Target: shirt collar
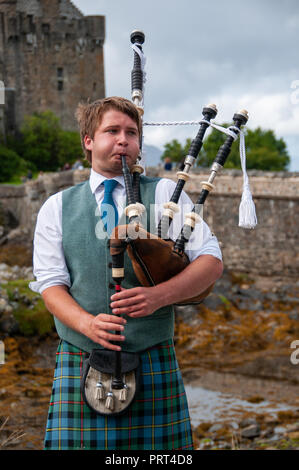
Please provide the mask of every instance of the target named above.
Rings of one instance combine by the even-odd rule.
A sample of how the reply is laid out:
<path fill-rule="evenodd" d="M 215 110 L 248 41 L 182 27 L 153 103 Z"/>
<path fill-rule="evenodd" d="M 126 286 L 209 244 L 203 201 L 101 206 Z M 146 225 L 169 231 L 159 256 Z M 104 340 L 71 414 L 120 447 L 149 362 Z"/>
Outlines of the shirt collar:
<path fill-rule="evenodd" d="M 98 173 L 91 168 L 89 182 L 92 193 L 94 194 L 98 188 L 102 183 L 104 181 L 108 178 L 99 173 Z M 120 184 L 124 187 L 125 187 L 124 180 L 124 176 L 120 175 L 112 178 L 114 179 Z"/>

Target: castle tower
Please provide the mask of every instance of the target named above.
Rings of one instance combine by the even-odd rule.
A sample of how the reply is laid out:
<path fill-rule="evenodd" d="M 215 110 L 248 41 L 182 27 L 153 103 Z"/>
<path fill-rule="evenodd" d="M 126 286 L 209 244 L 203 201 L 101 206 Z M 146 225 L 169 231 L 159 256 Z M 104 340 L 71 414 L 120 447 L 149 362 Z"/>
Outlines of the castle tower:
<path fill-rule="evenodd" d="M 51 110 L 60 117 L 62 127 L 69 130 L 77 129 L 74 112 L 79 101 L 94 100 L 105 96 L 103 48 L 105 37 L 105 16 L 85 16 L 68 0 L 0 0 L 0 79 L 5 85 L 5 102 L 6 130 L 11 132 L 20 127 L 25 115 L 38 111 Z"/>

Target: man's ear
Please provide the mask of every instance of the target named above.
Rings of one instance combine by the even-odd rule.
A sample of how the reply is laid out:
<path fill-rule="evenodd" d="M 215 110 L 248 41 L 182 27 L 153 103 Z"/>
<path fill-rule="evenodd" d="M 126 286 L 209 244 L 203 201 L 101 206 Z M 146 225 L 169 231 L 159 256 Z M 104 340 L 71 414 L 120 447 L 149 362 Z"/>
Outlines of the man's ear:
<path fill-rule="evenodd" d="M 92 151 L 93 147 L 93 139 L 87 135 L 85 135 L 84 140 L 84 145 L 86 149 Z"/>

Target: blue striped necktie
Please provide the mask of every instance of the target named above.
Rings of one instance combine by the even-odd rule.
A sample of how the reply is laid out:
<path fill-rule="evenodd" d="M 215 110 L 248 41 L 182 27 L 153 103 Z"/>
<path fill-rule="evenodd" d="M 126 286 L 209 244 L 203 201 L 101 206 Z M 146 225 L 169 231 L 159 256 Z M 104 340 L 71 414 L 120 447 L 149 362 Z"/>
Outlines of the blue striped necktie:
<path fill-rule="evenodd" d="M 118 212 L 113 199 L 112 194 L 118 182 L 113 179 L 107 179 L 102 183 L 104 186 L 104 197 L 101 206 L 101 215 L 104 226 L 110 237 L 110 235 L 113 229 L 118 223 Z"/>

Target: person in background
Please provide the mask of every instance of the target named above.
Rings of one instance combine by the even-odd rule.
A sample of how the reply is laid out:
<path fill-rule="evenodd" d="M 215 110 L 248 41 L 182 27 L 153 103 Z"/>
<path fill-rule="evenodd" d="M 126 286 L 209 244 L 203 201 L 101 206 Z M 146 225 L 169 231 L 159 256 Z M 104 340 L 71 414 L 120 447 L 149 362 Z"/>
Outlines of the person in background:
<path fill-rule="evenodd" d="M 172 163 L 170 157 L 166 157 L 164 161 L 165 162 L 164 166 L 164 170 L 169 171 L 173 170 L 172 169 Z"/>

